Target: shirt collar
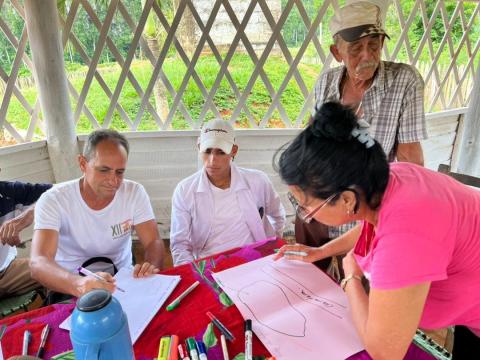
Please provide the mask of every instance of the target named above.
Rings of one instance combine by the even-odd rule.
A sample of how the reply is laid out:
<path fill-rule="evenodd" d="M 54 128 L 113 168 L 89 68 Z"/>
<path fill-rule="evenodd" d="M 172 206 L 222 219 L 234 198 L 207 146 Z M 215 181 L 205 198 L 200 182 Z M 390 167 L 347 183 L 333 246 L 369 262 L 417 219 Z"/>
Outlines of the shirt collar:
<path fill-rule="evenodd" d="M 231 179 L 230 188 L 234 191 L 242 190 L 248 188 L 248 187 L 243 177 L 241 177 L 237 166 L 233 163 L 231 163 Z M 205 168 L 202 168 L 200 181 L 197 188 L 197 192 L 210 192 L 210 181 L 206 173 Z"/>

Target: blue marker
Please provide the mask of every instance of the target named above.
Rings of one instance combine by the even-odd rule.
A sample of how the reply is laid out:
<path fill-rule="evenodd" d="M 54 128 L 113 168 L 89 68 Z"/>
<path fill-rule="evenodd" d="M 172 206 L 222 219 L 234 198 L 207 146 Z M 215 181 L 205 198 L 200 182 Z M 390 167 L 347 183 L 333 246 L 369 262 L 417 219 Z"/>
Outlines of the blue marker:
<path fill-rule="evenodd" d="M 202 341 L 197 341 L 197 345 L 199 353 L 199 359 L 202 360 L 208 360 L 207 355 L 207 353 L 205 345 Z"/>

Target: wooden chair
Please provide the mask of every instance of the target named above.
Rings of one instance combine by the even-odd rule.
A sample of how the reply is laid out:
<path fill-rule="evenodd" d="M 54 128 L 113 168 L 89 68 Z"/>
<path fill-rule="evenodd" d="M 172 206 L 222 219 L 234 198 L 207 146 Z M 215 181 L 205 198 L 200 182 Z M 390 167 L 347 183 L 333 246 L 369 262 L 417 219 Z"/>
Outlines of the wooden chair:
<path fill-rule="evenodd" d="M 440 164 L 437 171 L 448 175 L 452 177 L 458 181 L 466 185 L 474 187 L 480 188 L 480 178 L 464 174 L 457 173 L 449 171 L 451 170 L 450 166 L 445 164 Z"/>

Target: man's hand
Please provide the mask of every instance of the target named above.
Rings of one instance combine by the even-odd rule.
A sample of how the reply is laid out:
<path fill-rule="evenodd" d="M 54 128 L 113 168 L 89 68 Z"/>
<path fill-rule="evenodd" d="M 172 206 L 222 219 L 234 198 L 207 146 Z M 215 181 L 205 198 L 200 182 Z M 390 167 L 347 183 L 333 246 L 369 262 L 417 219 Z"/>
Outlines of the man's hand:
<path fill-rule="evenodd" d="M 159 272 L 159 269 L 153 265 L 148 262 L 144 262 L 143 264 L 136 264 L 133 270 L 133 274 L 134 278 L 137 278 L 149 276 L 155 274 Z"/>
<path fill-rule="evenodd" d="M 1 225 L 0 230 L 0 239 L 2 244 L 5 245 L 16 246 L 20 245 L 20 239 L 19 235 L 22 230 L 29 226 L 33 223 L 34 216 L 34 206 L 32 206 L 26 210 L 16 217 L 5 222 Z"/>
<path fill-rule="evenodd" d="M 89 276 L 78 276 L 75 285 L 77 292 L 76 296 L 79 297 L 88 292 L 94 289 L 104 289 L 112 293 L 115 291 L 116 287 L 115 283 L 115 279 L 108 273 L 102 272 L 98 272 L 95 274 L 99 275 L 105 279 L 105 281 L 101 281 Z"/>

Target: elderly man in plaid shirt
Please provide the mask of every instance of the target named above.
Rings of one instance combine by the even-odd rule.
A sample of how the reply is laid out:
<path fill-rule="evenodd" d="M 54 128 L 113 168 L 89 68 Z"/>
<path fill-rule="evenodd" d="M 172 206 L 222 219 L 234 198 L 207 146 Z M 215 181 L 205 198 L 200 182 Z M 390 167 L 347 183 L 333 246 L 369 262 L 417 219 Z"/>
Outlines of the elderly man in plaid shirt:
<path fill-rule="evenodd" d="M 365 1 L 347 1 L 347 5 L 339 9 L 331 20 L 330 27 L 335 42 L 330 49 L 337 62 L 343 62 L 342 66 L 330 70 L 322 74 L 315 87 L 315 109 L 327 101 L 338 101 L 351 107 L 359 119 L 368 123 L 370 133 L 382 146 L 390 161 L 406 161 L 423 165 L 423 154 L 420 141 L 427 137 L 423 102 L 424 92 L 424 84 L 420 74 L 414 67 L 406 64 L 381 61 L 381 52 L 384 40 L 388 36 L 382 26 L 382 12 L 386 7 L 381 8 L 373 3 Z M 295 227 L 297 241 L 309 245 L 318 246 L 352 228 L 354 224 L 345 225 L 340 228 L 328 228 L 318 223 L 306 226 L 297 218 Z M 320 266 L 324 268 L 329 265 L 329 261 L 324 261 Z M 375 3 L 382 4 L 377 0 Z"/>

